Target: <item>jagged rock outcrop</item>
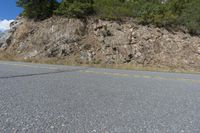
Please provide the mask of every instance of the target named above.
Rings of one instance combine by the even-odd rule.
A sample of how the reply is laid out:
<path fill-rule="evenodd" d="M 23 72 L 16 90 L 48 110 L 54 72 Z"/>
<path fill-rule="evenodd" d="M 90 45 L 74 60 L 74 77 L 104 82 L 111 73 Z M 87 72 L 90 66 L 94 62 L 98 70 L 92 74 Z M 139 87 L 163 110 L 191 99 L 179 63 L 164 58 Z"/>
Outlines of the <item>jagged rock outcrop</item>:
<path fill-rule="evenodd" d="M 6 40 L 8 40 L 8 36 L 10 36 L 10 34 L 6 31 L 4 32 L 0 32 L 0 48 L 3 48 L 6 43 Z"/>
<path fill-rule="evenodd" d="M 157 28 L 149 26 L 142 26 L 137 24 L 132 20 L 127 20 L 123 22 L 111 21 L 105 21 L 92 18 L 86 20 L 74 19 L 70 19 L 59 17 L 53 17 L 42 21 L 36 22 L 22 18 L 19 18 L 11 24 L 11 35 L 6 39 L 4 47 L 0 46 L 2 51 L 5 51 L 12 54 L 17 57 L 23 57 L 24 59 L 35 58 L 51 58 L 53 57 L 69 59 L 74 58 L 77 62 L 82 63 L 121 64 L 137 64 L 145 66 L 151 66 L 175 68 L 180 68 L 190 70 L 200 70 L 200 37 L 187 34 L 180 31 L 169 31 L 163 28 Z"/>
<path fill-rule="evenodd" d="M 12 40 L 13 34 L 19 25 L 23 23 L 21 22 L 25 20 L 24 19 L 20 17 L 17 17 L 15 21 L 10 24 L 10 30 L 5 31 L 1 33 L 0 34 L 0 50 L 2 51 L 6 50 L 9 46 L 9 43 L 10 45 Z"/>

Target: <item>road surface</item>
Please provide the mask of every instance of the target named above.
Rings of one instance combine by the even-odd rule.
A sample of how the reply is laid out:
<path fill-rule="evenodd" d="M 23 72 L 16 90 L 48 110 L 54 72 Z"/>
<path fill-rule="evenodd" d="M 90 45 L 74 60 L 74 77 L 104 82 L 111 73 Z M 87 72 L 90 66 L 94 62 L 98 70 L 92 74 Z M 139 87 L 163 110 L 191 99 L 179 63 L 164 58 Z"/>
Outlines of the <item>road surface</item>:
<path fill-rule="evenodd" d="M 6 62 L 0 61 L 0 133 L 47 133 L 111 133 L 196 133 L 200 133 L 200 75 L 196 74 L 183 74 L 154 72 L 134 71 L 107 69 L 102 69 L 82 67 L 74 67 L 58 65 L 47 65 L 13 62 Z"/>

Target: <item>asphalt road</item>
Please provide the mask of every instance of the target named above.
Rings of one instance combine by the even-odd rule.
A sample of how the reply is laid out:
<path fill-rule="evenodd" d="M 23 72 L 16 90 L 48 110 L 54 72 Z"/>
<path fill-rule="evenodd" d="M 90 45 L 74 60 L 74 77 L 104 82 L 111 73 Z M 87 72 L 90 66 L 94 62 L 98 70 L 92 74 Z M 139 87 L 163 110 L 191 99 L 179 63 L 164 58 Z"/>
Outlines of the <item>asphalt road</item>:
<path fill-rule="evenodd" d="M 153 72 L 131 71 L 107 69 L 101 69 L 82 67 L 73 67 L 57 65 L 46 65 L 25 63 L 13 62 L 1 62 L 0 63 L 0 133 L 21 133 L 25 132 L 30 133 L 89 133 L 185 133 L 200 133 L 200 75 Z"/>

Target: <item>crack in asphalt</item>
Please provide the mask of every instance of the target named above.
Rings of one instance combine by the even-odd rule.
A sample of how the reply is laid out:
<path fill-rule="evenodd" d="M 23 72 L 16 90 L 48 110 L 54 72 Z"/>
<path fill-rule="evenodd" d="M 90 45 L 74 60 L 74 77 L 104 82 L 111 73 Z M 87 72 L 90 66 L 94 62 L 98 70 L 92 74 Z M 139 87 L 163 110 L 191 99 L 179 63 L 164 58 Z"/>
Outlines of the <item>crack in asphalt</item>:
<path fill-rule="evenodd" d="M 65 73 L 69 72 L 67 73 L 72 72 L 76 72 L 86 70 L 89 68 L 85 68 L 83 69 L 79 69 L 65 70 L 61 70 L 50 72 L 38 73 L 34 73 L 28 74 L 18 75 L 8 76 L 0 77 L 0 79 L 4 79 L 17 78 L 30 77 L 34 76 L 49 75 L 54 74 Z"/>

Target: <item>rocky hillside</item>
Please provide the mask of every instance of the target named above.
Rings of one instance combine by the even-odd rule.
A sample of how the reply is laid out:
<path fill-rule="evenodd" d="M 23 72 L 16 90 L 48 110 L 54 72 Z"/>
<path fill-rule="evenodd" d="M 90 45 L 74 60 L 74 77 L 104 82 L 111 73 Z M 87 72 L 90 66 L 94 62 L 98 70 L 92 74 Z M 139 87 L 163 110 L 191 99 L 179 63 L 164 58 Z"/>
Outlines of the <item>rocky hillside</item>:
<path fill-rule="evenodd" d="M 36 22 L 22 18 L 19 18 L 11 24 L 11 31 L 9 31 L 10 35 L 0 41 L 0 48 L 1 52 L 6 52 L 18 58 L 30 59 L 34 58 L 35 59 L 48 58 L 73 59 L 78 63 L 112 64 L 130 64 L 146 66 L 161 67 L 166 67 L 174 69 L 180 69 L 200 71 L 200 37 L 187 34 L 180 31 L 176 31 L 157 28 L 149 26 L 145 26 L 137 25 L 133 20 L 129 19 L 123 22 L 111 21 L 105 21 L 92 18 L 86 20 L 70 19 L 59 17 L 53 17 L 42 21 Z"/>
<path fill-rule="evenodd" d="M 7 42 L 5 41 L 9 38 L 6 38 L 11 35 L 7 32 L 9 31 L 2 32 L 1 30 L 0 32 L 0 47 L 4 47 L 2 46 Z"/>
<path fill-rule="evenodd" d="M 0 39 L 4 34 L 4 33 L 0 31 Z"/>
<path fill-rule="evenodd" d="M 6 36 L 8 32 L 6 31 L 4 32 L 0 31 L 0 39 L 2 42 L 2 44 L 4 40 L 5 42 L 5 39 L 4 39 Z"/>

